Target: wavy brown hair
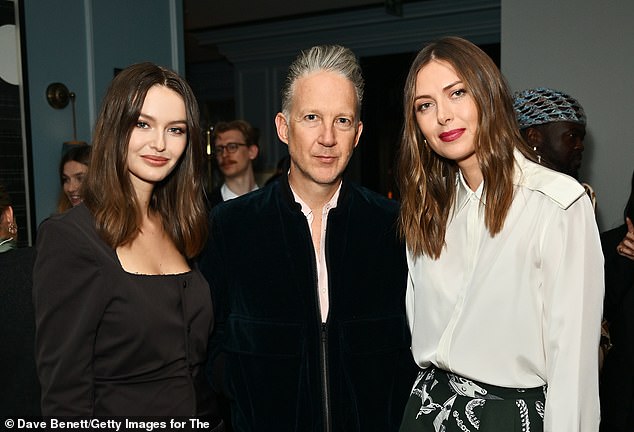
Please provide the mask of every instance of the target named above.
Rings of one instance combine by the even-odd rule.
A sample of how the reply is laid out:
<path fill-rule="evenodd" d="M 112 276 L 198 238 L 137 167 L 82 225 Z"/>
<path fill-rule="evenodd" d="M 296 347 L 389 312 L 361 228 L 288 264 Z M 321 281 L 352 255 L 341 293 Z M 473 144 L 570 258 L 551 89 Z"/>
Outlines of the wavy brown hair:
<path fill-rule="evenodd" d="M 447 37 L 431 43 L 418 53 L 410 68 L 405 84 L 404 97 L 404 109 L 405 117 L 397 167 L 397 178 L 402 202 L 399 223 L 399 229 L 413 255 L 425 254 L 435 259 L 440 256 L 445 243 L 446 228 L 455 199 L 457 166 L 455 162 L 439 156 L 430 148 L 416 122 L 414 101 L 417 75 L 422 68 L 433 60 L 445 61 L 452 66 L 474 100 L 478 111 L 478 128 L 475 140 L 475 150 L 484 181 L 485 224 L 492 237 L 500 232 L 513 199 L 514 148 L 518 148 L 529 158 L 533 158 L 520 135 L 513 108 L 511 93 L 498 68 L 488 55 L 469 41 L 456 37 Z"/>
<path fill-rule="evenodd" d="M 99 116 L 95 126 L 90 167 L 85 181 L 84 202 L 95 217 L 97 230 L 106 243 L 115 248 L 133 241 L 138 236 L 142 215 L 130 178 L 127 165 L 127 154 L 130 137 L 137 122 L 148 90 L 154 86 L 163 86 L 176 92 L 183 98 L 187 116 L 187 147 L 173 170 L 165 179 L 155 185 L 150 202 L 150 210 L 160 215 L 164 229 L 181 253 L 190 259 L 201 251 L 206 241 L 208 229 L 202 189 L 202 174 L 204 157 L 198 105 L 192 90 L 183 78 L 169 69 L 150 63 L 139 63 L 124 69 L 112 81 L 104 98 Z"/>

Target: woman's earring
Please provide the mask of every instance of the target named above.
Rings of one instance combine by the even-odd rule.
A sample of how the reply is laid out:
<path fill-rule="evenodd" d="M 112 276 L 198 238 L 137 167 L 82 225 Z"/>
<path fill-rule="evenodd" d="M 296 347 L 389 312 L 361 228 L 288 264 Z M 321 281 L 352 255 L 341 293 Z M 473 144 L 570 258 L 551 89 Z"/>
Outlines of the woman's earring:
<path fill-rule="evenodd" d="M 8 226 L 8 230 L 10 234 L 15 235 L 17 232 L 17 225 L 12 221 L 10 221 Z"/>

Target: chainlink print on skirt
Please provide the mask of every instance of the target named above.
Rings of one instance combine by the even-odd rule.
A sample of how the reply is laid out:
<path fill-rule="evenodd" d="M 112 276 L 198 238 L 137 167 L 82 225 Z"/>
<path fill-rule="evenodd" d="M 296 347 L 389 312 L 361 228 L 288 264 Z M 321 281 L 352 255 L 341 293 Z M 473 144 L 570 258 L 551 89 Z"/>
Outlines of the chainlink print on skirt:
<path fill-rule="evenodd" d="M 400 432 L 471 432 L 475 431 L 488 432 L 543 432 L 543 422 L 546 386 L 534 388 L 504 388 L 476 382 L 431 366 L 420 372 L 415 382 L 405 410 Z"/>

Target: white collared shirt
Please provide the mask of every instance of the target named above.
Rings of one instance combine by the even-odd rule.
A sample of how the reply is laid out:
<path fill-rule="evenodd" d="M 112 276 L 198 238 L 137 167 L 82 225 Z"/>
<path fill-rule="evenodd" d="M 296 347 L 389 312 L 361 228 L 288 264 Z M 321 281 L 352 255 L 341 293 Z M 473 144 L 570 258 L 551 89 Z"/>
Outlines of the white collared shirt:
<path fill-rule="evenodd" d="M 604 286 L 603 275 L 603 259 L 598 232 L 592 207 L 582 186 L 573 179 L 530 162 L 515 151 L 515 195 L 501 232 L 492 238 L 484 225 L 483 184 L 473 193 L 458 174 L 456 200 L 446 233 L 446 244 L 438 260 L 407 254 L 409 271 L 407 309 L 412 336 L 412 349 L 415 360 L 422 368 L 432 364 L 475 380 L 503 387 L 536 387 L 548 384 L 545 414 L 545 432 L 598 431 L 599 413 L 598 386 L 598 348 Z"/>
<path fill-rule="evenodd" d="M 223 183 L 220 190 L 223 201 L 227 201 L 236 198 L 240 196 L 232 191 L 227 185 L 226 183 Z M 250 192 L 257 190 L 259 188 L 257 184 L 256 184 Z"/>
<path fill-rule="evenodd" d="M 321 224 L 320 245 L 319 250 L 315 249 L 316 262 L 317 268 L 319 304 L 321 314 L 322 322 L 326 322 L 328 314 L 329 308 L 328 281 L 328 271 L 326 263 L 326 254 L 325 249 L 327 222 L 329 211 L 337 206 L 337 202 L 341 188 L 341 182 L 338 188 L 330 200 L 323 206 L 321 216 L 322 220 Z M 312 235 L 312 223 L 314 215 L 311 209 L 299 196 L 291 187 L 295 201 L 301 205 L 301 210 L 306 218 Z"/>

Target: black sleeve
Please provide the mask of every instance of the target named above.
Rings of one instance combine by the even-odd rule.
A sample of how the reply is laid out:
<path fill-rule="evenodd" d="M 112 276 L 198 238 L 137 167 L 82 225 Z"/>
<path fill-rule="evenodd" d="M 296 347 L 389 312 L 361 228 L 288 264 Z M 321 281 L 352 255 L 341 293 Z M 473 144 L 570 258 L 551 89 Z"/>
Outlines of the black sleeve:
<path fill-rule="evenodd" d="M 224 240 L 222 235 L 221 218 L 212 216 L 216 213 L 212 211 L 209 240 L 205 249 L 199 258 L 198 262 L 200 271 L 209 283 L 214 311 L 214 328 L 209 340 L 208 351 L 207 376 L 215 392 L 219 394 L 224 394 L 222 380 L 224 373 L 224 358 L 222 354 L 224 341 L 224 330 L 228 312 L 227 283 L 224 251 Z"/>
<path fill-rule="evenodd" d="M 36 323 L 36 340 L 35 357 L 42 390 L 42 415 L 47 416 L 91 416 L 93 408 L 93 350 L 95 337 L 103 309 L 103 298 L 100 288 L 100 270 L 83 234 L 72 225 L 61 220 L 48 220 L 43 223 L 38 231 L 36 247 L 37 254 L 33 272 L 33 295 Z"/>

